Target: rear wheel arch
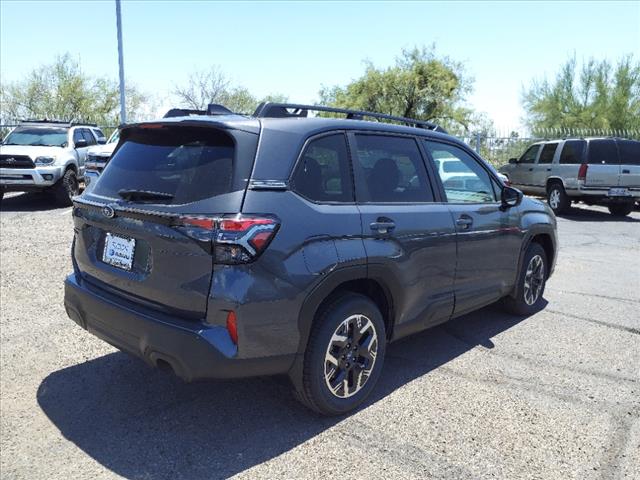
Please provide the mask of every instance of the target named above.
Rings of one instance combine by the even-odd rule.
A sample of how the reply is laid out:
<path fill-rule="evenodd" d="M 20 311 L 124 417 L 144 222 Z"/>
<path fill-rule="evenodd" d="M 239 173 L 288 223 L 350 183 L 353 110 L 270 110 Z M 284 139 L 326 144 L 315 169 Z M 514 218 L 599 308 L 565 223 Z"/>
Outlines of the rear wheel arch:
<path fill-rule="evenodd" d="M 368 278 L 366 274 L 366 266 L 358 267 L 346 268 L 335 272 L 323 282 L 309 295 L 301 308 L 299 317 L 300 343 L 297 351 L 302 354 L 308 342 L 313 325 L 324 309 L 331 305 L 335 300 L 348 293 L 356 293 L 364 295 L 374 302 L 382 314 L 384 320 L 387 338 L 389 338 L 393 329 L 394 307 L 393 297 L 389 289 L 382 283 L 376 279 Z"/>

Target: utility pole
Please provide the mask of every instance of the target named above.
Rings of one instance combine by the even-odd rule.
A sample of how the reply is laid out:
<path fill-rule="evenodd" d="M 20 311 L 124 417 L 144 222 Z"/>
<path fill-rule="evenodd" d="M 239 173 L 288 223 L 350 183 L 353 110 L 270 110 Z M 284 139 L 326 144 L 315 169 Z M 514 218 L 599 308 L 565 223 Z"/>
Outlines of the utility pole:
<path fill-rule="evenodd" d="M 122 33 L 121 10 L 120 0 L 115 0 L 116 6 L 117 35 L 118 45 L 119 71 L 120 108 L 120 115 L 121 125 L 126 123 L 125 87 L 124 74 L 123 56 Z"/>

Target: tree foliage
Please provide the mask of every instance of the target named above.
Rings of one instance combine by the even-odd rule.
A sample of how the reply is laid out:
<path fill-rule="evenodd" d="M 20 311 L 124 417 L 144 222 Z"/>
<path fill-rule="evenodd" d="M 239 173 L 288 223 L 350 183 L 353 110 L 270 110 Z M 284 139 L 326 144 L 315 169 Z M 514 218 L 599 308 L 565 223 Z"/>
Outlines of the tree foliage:
<path fill-rule="evenodd" d="M 183 107 L 199 110 L 206 110 L 208 105 L 212 103 L 223 105 L 235 112 L 251 114 L 261 101 L 281 102 L 286 101 L 286 97 L 282 95 L 269 95 L 261 99 L 257 98 L 246 87 L 232 85 L 231 81 L 219 68 L 214 66 L 206 70 L 195 71 L 189 77 L 185 84 L 174 87 L 173 92 Z"/>
<path fill-rule="evenodd" d="M 31 71 L 25 79 L 0 86 L 0 115 L 4 121 L 31 118 L 42 118 L 72 121 L 89 121 L 104 125 L 119 125 L 119 88 L 117 82 L 109 79 L 91 77 L 82 72 L 79 62 L 68 54 L 58 57 L 52 64 L 44 65 Z M 128 120 L 136 118 L 147 99 L 134 86 L 128 86 L 126 92 L 126 107 Z"/>
<path fill-rule="evenodd" d="M 632 55 L 626 55 L 614 65 L 606 60 L 598 61 L 590 58 L 579 70 L 575 56 L 567 61 L 562 67 L 554 80 L 534 80 L 529 88 L 523 93 L 523 103 L 527 114 L 526 121 L 529 127 L 534 131 L 542 129 L 567 129 L 636 130 L 640 130 L 640 63 L 635 62 Z"/>
<path fill-rule="evenodd" d="M 344 108 L 372 111 L 436 122 L 448 128 L 458 129 L 461 125 L 465 130 L 469 128 L 472 112 L 464 106 L 465 97 L 470 92 L 472 80 L 466 76 L 462 64 L 436 54 L 435 47 L 425 48 L 404 49 L 393 66 L 386 68 L 378 68 L 369 61 L 365 62 L 365 73 L 359 78 L 344 86 L 323 87 L 319 94 L 321 103 Z"/>

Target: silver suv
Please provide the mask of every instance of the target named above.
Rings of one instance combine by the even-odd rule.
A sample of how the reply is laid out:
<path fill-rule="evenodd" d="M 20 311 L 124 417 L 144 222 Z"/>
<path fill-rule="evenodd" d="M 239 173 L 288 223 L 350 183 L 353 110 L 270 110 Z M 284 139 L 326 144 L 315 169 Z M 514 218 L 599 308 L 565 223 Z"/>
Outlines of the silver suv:
<path fill-rule="evenodd" d="M 572 202 L 583 202 L 589 205 L 606 205 L 613 215 L 626 216 L 633 210 L 635 201 L 640 201 L 640 141 L 617 138 L 577 138 L 538 142 L 531 145 L 519 159 L 513 158 L 499 170 L 507 176 L 511 184 L 525 193 L 536 195 L 546 195 L 549 204 L 556 214 L 566 213 Z"/>
<path fill-rule="evenodd" d="M 62 205 L 71 205 L 71 198 L 79 193 L 79 181 L 84 177 L 85 163 L 88 148 L 99 143 L 105 143 L 106 139 L 102 131 L 94 125 L 47 121 L 28 121 L 20 124 L 9 133 L 0 146 L 0 198 L 8 191 L 51 191 Z"/>

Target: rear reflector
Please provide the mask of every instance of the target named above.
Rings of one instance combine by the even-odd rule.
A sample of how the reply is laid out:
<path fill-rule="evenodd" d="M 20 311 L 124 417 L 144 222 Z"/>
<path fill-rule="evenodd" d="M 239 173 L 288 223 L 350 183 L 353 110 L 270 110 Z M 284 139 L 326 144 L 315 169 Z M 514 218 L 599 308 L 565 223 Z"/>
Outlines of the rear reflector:
<path fill-rule="evenodd" d="M 229 311 L 227 315 L 226 323 L 226 327 L 233 342 L 237 346 L 238 342 L 237 321 L 235 311 Z"/>
<path fill-rule="evenodd" d="M 588 169 L 588 164 L 584 163 L 580 165 L 578 173 L 578 181 L 586 181 L 586 177 Z"/>

